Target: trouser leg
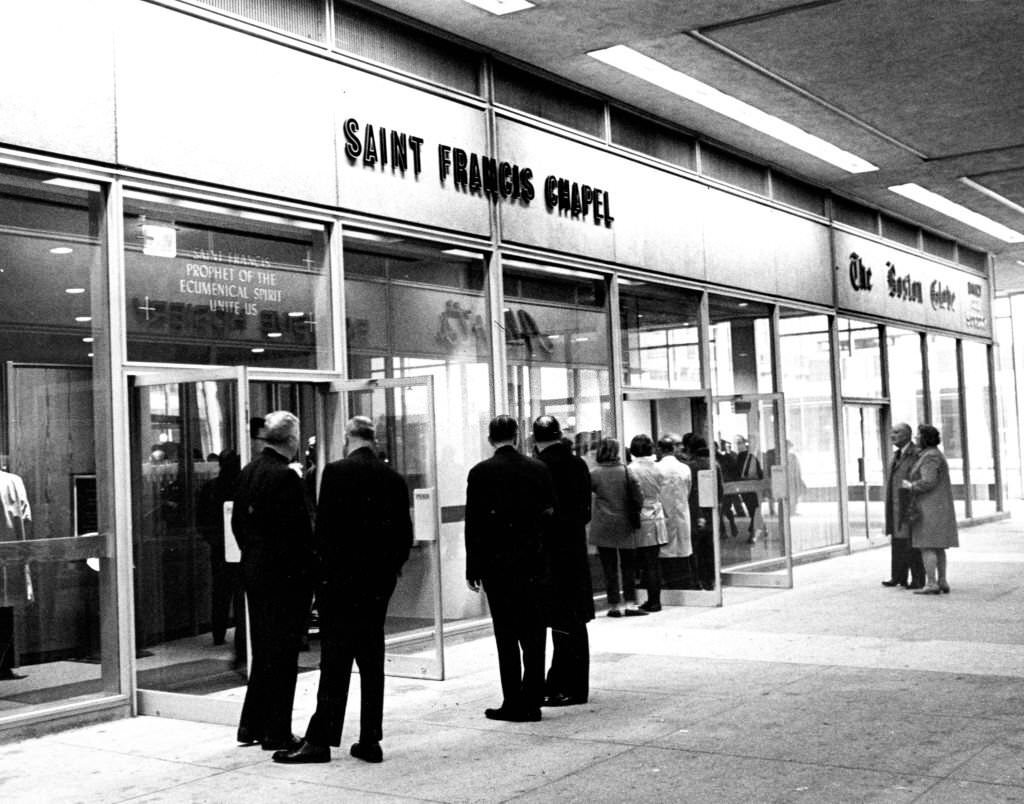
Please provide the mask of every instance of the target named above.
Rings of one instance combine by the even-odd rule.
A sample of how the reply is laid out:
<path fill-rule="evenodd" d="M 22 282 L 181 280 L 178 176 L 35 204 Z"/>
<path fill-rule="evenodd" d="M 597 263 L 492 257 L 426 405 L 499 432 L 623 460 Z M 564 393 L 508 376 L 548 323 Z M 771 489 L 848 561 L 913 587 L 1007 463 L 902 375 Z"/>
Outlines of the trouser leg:
<path fill-rule="evenodd" d="M 922 548 L 921 553 L 924 566 L 926 582 L 926 587 L 933 587 L 937 586 L 936 576 L 938 563 L 937 550 L 929 548 Z"/>
<path fill-rule="evenodd" d="M 636 603 L 636 585 L 637 559 L 635 549 L 622 549 L 618 551 L 621 564 L 623 593 L 623 598 L 626 603 Z"/>
<path fill-rule="evenodd" d="M 946 575 L 947 563 L 946 549 L 936 549 L 937 563 L 937 579 L 940 585 L 945 585 L 947 581 Z"/>
<path fill-rule="evenodd" d="M 652 605 L 660 605 L 661 582 L 658 558 L 660 546 L 655 545 L 637 548 L 638 558 L 642 568 L 643 581 L 647 591 L 648 602 Z"/>
<path fill-rule="evenodd" d="M 908 547 L 908 562 L 911 581 L 911 585 L 918 587 L 923 586 L 925 582 L 925 574 L 923 560 L 921 552 L 919 548 Z M 910 542 L 908 539 L 908 546 Z"/>
<path fill-rule="evenodd" d="M 909 539 L 892 537 L 891 542 L 891 573 L 890 578 L 899 584 L 906 586 L 909 567 L 909 556 L 910 546 Z"/>
<path fill-rule="evenodd" d="M 618 552 L 615 548 L 597 547 L 604 578 L 608 604 L 614 606 L 620 602 L 619 581 Z"/>
<path fill-rule="evenodd" d="M 316 710 L 311 718 L 305 734 L 305 740 L 319 746 L 340 746 L 350 684 L 353 653 L 349 640 L 341 634 L 329 634 L 321 630 L 321 658 Z"/>

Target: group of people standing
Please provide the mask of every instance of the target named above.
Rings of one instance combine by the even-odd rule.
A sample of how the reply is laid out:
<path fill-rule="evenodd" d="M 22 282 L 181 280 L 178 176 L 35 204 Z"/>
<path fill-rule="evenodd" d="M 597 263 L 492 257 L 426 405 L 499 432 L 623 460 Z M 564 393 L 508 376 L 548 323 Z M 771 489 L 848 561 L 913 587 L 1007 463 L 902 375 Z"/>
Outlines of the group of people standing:
<path fill-rule="evenodd" d="M 665 435 L 655 444 L 648 434 L 635 435 L 630 444 L 631 464 L 623 463 L 619 441 L 611 437 L 600 440 L 594 469 L 574 453 L 554 416 L 541 416 L 532 424 L 535 458 L 518 451 L 519 427 L 515 418 L 503 414 L 490 421 L 488 437 L 495 454 L 472 468 L 467 479 L 465 539 L 467 584 L 472 591 L 487 594 L 497 649 L 502 697 L 500 706 L 484 710 L 486 718 L 511 721 L 540 721 L 542 708 L 586 703 L 589 695 L 589 644 L 587 624 L 595 615 L 587 545 L 587 524 L 601 560 L 611 617 L 642 616 L 661 610 L 662 573 L 687 575 L 702 588 L 714 587 L 713 509 L 700 507 L 694 474 L 710 467 L 709 449 L 702 437 Z M 552 664 L 545 675 L 547 629 L 552 635 Z M 637 605 L 637 575 L 648 593 L 644 602 Z"/>
<path fill-rule="evenodd" d="M 346 423 L 345 458 L 328 464 L 323 473 L 314 524 L 307 487 L 291 464 L 299 446 L 299 420 L 288 411 L 277 411 L 266 415 L 262 451 L 241 471 L 234 488 L 231 526 L 241 551 L 241 573 L 248 603 L 252 665 L 237 734 L 238 743 L 274 750 L 273 761 L 288 764 L 330 761 L 331 747 L 340 745 L 353 662 L 359 667 L 361 698 L 360 737 L 350 748 L 351 755 L 366 762 L 380 762 L 384 688 L 384 625 L 388 604 L 413 542 L 407 481 L 377 455 L 373 421 L 358 415 Z M 291 726 L 299 656 L 315 593 L 320 620 L 321 670 L 315 710 L 302 740 L 292 735 Z"/>
<path fill-rule="evenodd" d="M 958 531 L 948 464 L 939 447 L 941 437 L 938 429 L 929 424 L 921 424 L 913 441 L 911 426 L 906 423 L 898 423 L 891 428 L 890 439 L 895 448 L 886 487 L 885 504 L 885 529 L 891 540 L 891 573 L 889 579 L 882 582 L 883 586 L 913 589 L 915 594 L 936 595 L 950 593 L 947 577 L 946 549 L 958 546 Z"/>

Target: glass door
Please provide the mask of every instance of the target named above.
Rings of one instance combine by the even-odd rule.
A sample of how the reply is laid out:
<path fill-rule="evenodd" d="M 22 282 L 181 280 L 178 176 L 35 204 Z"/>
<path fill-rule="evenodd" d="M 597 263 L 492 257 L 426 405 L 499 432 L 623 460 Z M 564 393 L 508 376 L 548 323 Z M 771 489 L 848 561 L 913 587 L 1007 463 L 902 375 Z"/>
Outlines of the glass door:
<path fill-rule="evenodd" d="M 885 408 L 879 404 L 847 403 L 843 404 L 846 443 L 846 466 L 848 505 L 848 518 L 851 546 L 855 548 L 870 545 L 874 535 L 884 538 L 885 523 L 884 514 L 886 456 L 888 452 L 885 437 L 888 431 L 884 421 Z"/>
<path fill-rule="evenodd" d="M 680 437 L 690 432 L 710 442 L 709 414 L 710 396 L 707 392 L 628 388 L 623 391 L 623 452 L 627 451 L 631 439 L 638 434 L 648 434 L 656 443 L 662 435 L 671 434 Z M 690 516 L 692 556 L 688 557 L 664 557 L 660 559 L 662 582 L 661 601 L 663 605 L 692 605 L 715 606 L 721 604 L 721 589 L 718 583 L 720 562 L 715 535 L 717 524 L 712 516 L 709 532 L 695 527 L 692 510 Z M 717 491 L 711 472 L 710 453 L 703 458 L 678 450 L 677 455 L 691 468 L 691 484 L 697 495 L 696 506 L 715 508 Z"/>
<path fill-rule="evenodd" d="M 385 673 L 395 676 L 442 679 L 444 675 L 439 512 L 437 486 L 435 407 L 432 376 L 341 381 L 331 383 L 330 408 L 340 411 L 342 415 L 333 417 L 337 429 L 331 441 L 336 448 L 324 456 L 331 461 L 341 458 L 345 421 L 356 415 L 367 416 L 375 423 L 379 453 L 408 483 L 415 542 L 390 602 L 385 626 L 386 642 Z"/>
<path fill-rule="evenodd" d="M 714 398 L 715 459 L 723 482 L 723 495 L 720 501 L 718 521 L 723 582 L 729 585 L 792 588 L 792 559 L 788 483 L 790 478 L 788 449 L 779 447 L 786 444 L 782 413 L 784 402 L 782 394 L 751 394 Z"/>

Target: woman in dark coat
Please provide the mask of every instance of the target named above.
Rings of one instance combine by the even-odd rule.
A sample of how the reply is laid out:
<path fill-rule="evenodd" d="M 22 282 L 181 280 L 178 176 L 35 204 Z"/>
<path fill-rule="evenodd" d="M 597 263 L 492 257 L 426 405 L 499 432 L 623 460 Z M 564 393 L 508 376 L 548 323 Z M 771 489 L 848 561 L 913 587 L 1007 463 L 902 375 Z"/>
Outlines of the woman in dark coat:
<path fill-rule="evenodd" d="M 594 496 L 593 512 L 589 535 L 590 544 L 597 548 L 602 566 L 609 608 L 607 616 L 618 617 L 647 613 L 636 609 L 636 564 L 633 529 L 628 511 L 630 498 L 638 514 L 643 501 L 643 496 L 636 482 L 620 459 L 620 444 L 616 438 L 602 438 L 596 456 L 597 465 L 590 471 L 591 486 Z M 620 562 L 621 566 L 621 597 L 619 579 Z"/>
<path fill-rule="evenodd" d="M 943 453 L 938 449 L 941 439 L 938 429 L 929 424 L 921 424 L 918 429 L 916 440 L 921 452 L 911 470 L 909 480 L 905 480 L 902 485 L 916 501 L 919 514 L 910 524 L 912 546 L 921 550 L 927 583 L 923 589 L 915 590 L 915 594 L 936 595 L 950 591 L 946 576 L 946 548 L 958 546 L 958 532 L 948 465 Z"/>

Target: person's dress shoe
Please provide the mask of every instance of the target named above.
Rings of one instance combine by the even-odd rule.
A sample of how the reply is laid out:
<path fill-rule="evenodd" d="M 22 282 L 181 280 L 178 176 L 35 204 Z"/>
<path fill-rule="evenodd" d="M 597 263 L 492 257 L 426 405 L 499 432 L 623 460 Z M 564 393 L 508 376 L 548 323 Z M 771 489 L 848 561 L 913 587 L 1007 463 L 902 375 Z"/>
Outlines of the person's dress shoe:
<path fill-rule="evenodd" d="M 383 754 L 379 743 L 373 742 L 357 742 L 351 745 L 350 752 L 351 756 L 362 760 L 369 763 L 381 763 L 383 760 Z"/>
<path fill-rule="evenodd" d="M 290 736 L 281 738 L 264 738 L 259 741 L 264 751 L 279 751 L 290 752 L 295 750 L 304 744 L 303 740 L 291 734 Z"/>
<path fill-rule="evenodd" d="M 911 583 L 905 587 L 911 590 L 916 590 L 924 588 L 924 583 Z"/>
<path fill-rule="evenodd" d="M 564 693 L 556 693 L 545 698 L 542 705 L 546 707 L 561 707 L 583 704 L 587 703 L 586 699 L 568 695 Z"/>
<path fill-rule="evenodd" d="M 26 678 L 27 676 L 23 674 L 16 673 L 13 671 L 8 670 L 0 674 L 0 680 L 17 680 Z"/>
<path fill-rule="evenodd" d="M 890 580 L 881 581 L 881 585 L 888 587 L 895 587 L 901 585 L 898 581 L 890 579 Z"/>
<path fill-rule="evenodd" d="M 258 744 L 260 740 L 251 730 L 246 727 L 239 727 L 236 736 L 237 742 L 243 746 L 250 746 Z"/>
<path fill-rule="evenodd" d="M 932 587 L 927 586 L 920 589 L 914 590 L 913 594 L 922 595 L 938 595 L 942 592 L 938 586 Z"/>
<path fill-rule="evenodd" d="M 485 717 L 492 720 L 499 720 L 513 722 L 535 722 L 541 720 L 541 713 L 539 708 L 516 709 L 503 706 L 499 708 L 491 708 L 485 709 Z"/>
<path fill-rule="evenodd" d="M 950 594 L 950 589 L 948 583 L 944 582 L 939 582 L 939 589 L 942 594 Z"/>
<path fill-rule="evenodd" d="M 624 616 L 629 617 L 643 616 L 647 616 L 648 612 L 643 610 L 640 608 L 629 608 L 624 611 Z"/>
<path fill-rule="evenodd" d="M 278 750 L 271 756 L 274 762 L 285 764 L 324 763 L 331 761 L 331 754 L 329 746 L 321 746 L 302 740 L 295 748 L 287 750 Z"/>
<path fill-rule="evenodd" d="M 648 613 L 660 612 L 662 609 L 661 603 L 652 603 L 648 601 L 639 606 L 638 609 Z"/>
<path fill-rule="evenodd" d="M 622 611 L 618 609 L 609 609 L 606 616 L 616 618 L 622 617 L 623 615 Z"/>

